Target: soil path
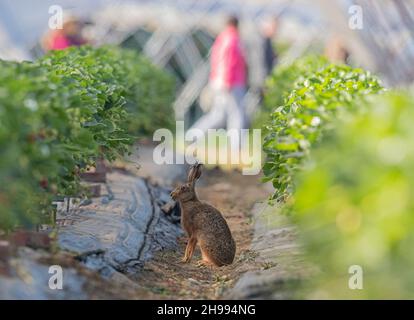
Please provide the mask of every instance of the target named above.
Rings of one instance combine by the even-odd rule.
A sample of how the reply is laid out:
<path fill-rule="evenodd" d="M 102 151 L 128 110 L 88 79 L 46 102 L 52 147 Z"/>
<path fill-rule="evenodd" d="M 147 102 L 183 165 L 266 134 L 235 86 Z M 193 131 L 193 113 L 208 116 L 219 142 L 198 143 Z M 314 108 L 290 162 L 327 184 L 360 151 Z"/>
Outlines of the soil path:
<path fill-rule="evenodd" d="M 196 263 L 200 258 L 200 252 L 198 247 L 191 263 L 185 264 L 181 262 L 186 243 L 185 239 L 179 239 L 179 250 L 165 250 L 156 254 L 154 258 L 146 263 L 143 270 L 132 279 L 149 294 L 140 295 L 140 298 L 171 299 L 218 299 L 224 296 L 244 272 L 263 269 L 263 263 L 256 262 L 255 253 L 249 250 L 253 234 L 253 224 L 251 214 L 252 206 L 260 199 L 266 199 L 268 194 L 258 176 L 244 176 L 236 171 L 224 171 L 213 169 L 204 172 L 202 179 L 198 183 L 197 192 L 200 200 L 205 201 L 219 209 L 225 217 L 234 236 L 237 246 L 235 261 L 232 265 L 219 268 L 197 267 Z"/>
<path fill-rule="evenodd" d="M 270 192 L 261 181 L 261 177 L 243 175 L 238 171 L 225 171 L 218 169 L 205 169 L 195 188 L 199 198 L 220 210 L 228 222 L 237 246 L 235 261 L 232 265 L 219 268 L 213 267 L 198 267 L 197 262 L 201 257 L 198 247 L 191 262 L 186 264 L 181 262 L 187 240 L 183 237 L 178 238 L 178 246 L 175 241 L 180 232 L 179 225 L 175 222 L 169 224 L 170 229 L 154 228 L 160 233 L 151 233 L 155 237 L 152 242 L 159 245 L 153 256 L 136 269 L 115 268 L 118 272 L 107 273 L 98 268 L 91 268 L 91 264 L 80 258 L 79 253 L 62 250 L 54 253 L 22 247 L 10 265 L 12 270 L 11 275 L 3 277 L 0 272 L 0 295 L 9 298 L 82 299 L 212 299 L 231 298 L 235 299 L 268 298 L 289 298 L 291 283 L 302 277 L 303 265 L 302 258 L 296 244 L 295 230 L 288 223 L 276 221 L 274 225 L 269 222 L 280 216 L 270 207 L 268 220 L 262 207 L 266 207 L 265 202 Z M 103 244 L 117 245 L 117 241 L 110 241 L 91 227 L 112 213 L 118 222 L 123 218 L 128 218 L 131 212 L 139 211 L 141 217 L 145 210 L 131 210 L 122 202 L 130 190 L 140 187 L 133 175 L 144 174 L 157 185 L 170 185 L 153 201 L 169 201 L 167 189 L 186 178 L 186 166 L 161 167 L 151 167 L 151 152 L 141 147 L 141 159 L 124 165 L 130 175 L 124 176 L 115 172 L 109 175 L 110 184 L 115 194 L 114 199 L 108 202 L 105 196 L 95 199 L 76 214 L 77 219 L 86 223 L 81 223 L 94 238 L 102 239 Z M 49 276 L 47 265 L 61 265 L 66 271 L 67 291 L 59 295 L 44 286 Z M 104 258 L 119 257 L 113 251 L 103 246 Z M 146 193 L 139 188 L 134 198 L 136 203 L 145 203 L 137 200 Z M 158 223 L 173 218 L 160 211 Z M 116 187 L 122 180 L 127 191 L 121 193 Z M 130 170 L 137 161 L 143 165 L 140 170 Z M 65 240 L 65 229 L 61 226 L 60 233 L 61 239 Z M 108 261 L 99 256 L 91 262 Z M 131 185 L 124 183 L 126 178 L 132 180 Z M 85 236 L 85 229 L 75 229 Z M 26 281 L 29 276 L 39 281 Z M 129 253 L 129 245 L 122 250 Z M 16 288 L 13 292 L 5 288 Z M 126 207 L 126 214 L 121 214 Z M 291 266 L 296 266 L 291 273 Z M 100 266 L 99 262 L 92 265 Z M 137 252 L 134 246 L 132 251 Z"/>

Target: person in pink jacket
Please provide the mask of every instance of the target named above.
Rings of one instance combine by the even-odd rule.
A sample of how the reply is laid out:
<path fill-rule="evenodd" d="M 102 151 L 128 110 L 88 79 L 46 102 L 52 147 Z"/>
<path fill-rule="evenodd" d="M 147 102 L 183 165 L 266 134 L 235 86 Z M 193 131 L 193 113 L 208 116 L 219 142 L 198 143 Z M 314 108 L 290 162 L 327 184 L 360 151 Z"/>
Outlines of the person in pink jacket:
<path fill-rule="evenodd" d="M 211 68 L 209 80 L 209 85 L 213 95 L 212 104 L 210 111 L 198 120 L 193 126 L 206 132 L 209 129 L 214 129 L 227 127 L 227 129 L 241 129 L 245 127 L 245 110 L 243 101 L 246 91 L 246 63 L 245 56 L 240 37 L 238 27 L 238 19 L 234 17 L 229 18 L 225 29 L 219 34 L 214 43 L 211 52 Z"/>
<path fill-rule="evenodd" d="M 88 43 L 82 36 L 83 23 L 75 18 L 71 17 L 66 21 L 64 23 L 62 29 L 52 30 L 48 32 L 43 40 L 43 47 L 45 51 L 54 50 L 62 50 L 67 48 L 71 46 L 78 46 Z"/>

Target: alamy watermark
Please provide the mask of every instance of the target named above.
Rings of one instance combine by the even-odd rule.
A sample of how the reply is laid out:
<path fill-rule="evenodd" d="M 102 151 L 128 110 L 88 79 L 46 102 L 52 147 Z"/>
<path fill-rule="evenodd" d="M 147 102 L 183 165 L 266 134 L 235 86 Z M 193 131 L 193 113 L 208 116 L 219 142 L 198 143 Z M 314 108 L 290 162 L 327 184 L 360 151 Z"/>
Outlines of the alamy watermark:
<path fill-rule="evenodd" d="M 50 276 L 48 284 L 50 289 L 53 290 L 62 290 L 63 288 L 63 270 L 61 266 L 57 265 L 53 265 L 49 267 L 48 273 L 53 275 Z"/>
<path fill-rule="evenodd" d="M 351 30 L 362 30 L 363 28 L 363 10 L 361 6 L 357 5 L 353 5 L 349 7 L 348 12 L 350 16 L 348 21 L 348 25 Z"/>
<path fill-rule="evenodd" d="M 363 288 L 363 270 L 361 266 L 359 265 L 351 265 L 348 270 L 348 273 L 351 274 L 351 275 L 348 281 L 348 285 L 349 289 L 354 290 L 362 290 Z"/>
<path fill-rule="evenodd" d="M 48 27 L 53 30 L 62 29 L 63 29 L 63 24 L 64 20 L 63 13 L 63 8 L 59 5 L 51 5 L 48 10 L 48 12 L 50 15 L 48 22 Z"/>

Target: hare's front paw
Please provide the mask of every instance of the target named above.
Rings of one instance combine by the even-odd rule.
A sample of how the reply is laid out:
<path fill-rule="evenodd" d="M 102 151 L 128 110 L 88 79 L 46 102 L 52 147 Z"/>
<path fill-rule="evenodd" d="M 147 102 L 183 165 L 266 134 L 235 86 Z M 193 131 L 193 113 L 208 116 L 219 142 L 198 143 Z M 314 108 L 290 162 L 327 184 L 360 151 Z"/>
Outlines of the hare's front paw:
<path fill-rule="evenodd" d="M 200 268 L 212 268 L 214 266 L 210 261 L 204 260 L 199 260 L 196 264 L 197 267 Z"/>

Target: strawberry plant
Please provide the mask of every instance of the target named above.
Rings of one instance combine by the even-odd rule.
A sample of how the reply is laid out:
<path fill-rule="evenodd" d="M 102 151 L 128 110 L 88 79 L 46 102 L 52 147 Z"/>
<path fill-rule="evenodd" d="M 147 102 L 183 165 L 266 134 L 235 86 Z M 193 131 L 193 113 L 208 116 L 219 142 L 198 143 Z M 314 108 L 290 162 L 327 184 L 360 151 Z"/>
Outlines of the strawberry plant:
<path fill-rule="evenodd" d="M 414 212 L 414 132 L 412 124 L 414 113 L 413 95 L 393 92 L 381 95 L 369 102 L 364 111 L 349 118 L 335 123 L 336 129 L 326 134 L 318 147 L 314 149 L 308 163 L 298 177 L 292 212 L 292 217 L 299 227 L 303 242 L 309 254 L 309 258 L 320 267 L 321 271 L 310 285 L 314 292 L 319 292 L 317 298 L 410 299 L 414 297 L 414 283 L 412 275 L 414 264 L 413 246 Z M 348 271 L 351 265 L 359 265 L 363 271 L 363 290 L 349 290 L 348 283 L 351 276 Z"/>
<path fill-rule="evenodd" d="M 103 157 L 110 160 L 129 152 L 130 145 L 134 142 L 136 133 L 148 133 L 160 124 L 160 120 L 149 118 L 153 108 L 172 115 L 169 105 L 160 103 L 169 99 L 173 86 L 168 77 L 137 54 L 113 47 L 104 47 L 95 49 L 88 47 L 80 47 L 51 53 L 32 63 L 27 62 L 19 63 L 0 61 L 0 144 L 2 152 L 0 163 L 0 178 L 3 183 L 0 187 L 0 228 L 9 229 L 19 225 L 32 225 L 49 216 L 51 200 L 55 196 L 76 195 L 79 191 L 79 173 L 89 165 L 93 165 L 97 159 Z M 131 134 L 129 119 L 134 119 L 134 130 Z M 152 102 L 149 97 L 160 96 Z M 161 98 L 164 93 L 168 98 Z"/>
<path fill-rule="evenodd" d="M 319 140 L 324 132 L 332 128 L 332 121 L 343 113 L 358 110 L 359 100 L 363 99 L 366 95 L 380 91 L 381 87 L 377 79 L 361 69 L 356 69 L 343 65 L 328 65 L 314 72 L 307 73 L 306 78 L 299 77 L 292 91 L 285 96 L 283 105 L 277 107 L 270 115 L 270 121 L 266 126 L 267 133 L 263 147 L 267 157 L 263 169 L 265 176 L 265 181 L 271 181 L 275 189 L 273 199 L 283 200 L 291 193 L 294 186 L 293 179 L 295 174 L 308 156 L 311 149 Z"/>
<path fill-rule="evenodd" d="M 175 125 L 174 111 L 171 106 L 174 100 L 175 90 L 175 83 L 173 77 L 162 70 L 152 65 L 145 57 L 138 55 L 132 51 L 123 50 L 118 52 L 123 55 L 118 58 L 128 62 L 124 65 L 128 67 L 124 70 L 123 85 L 127 88 L 126 103 L 126 108 L 133 116 L 128 118 L 127 125 L 129 133 L 139 136 L 147 136 L 151 137 L 154 131 L 159 128 L 173 129 Z"/>
<path fill-rule="evenodd" d="M 269 116 L 274 110 L 276 108 L 284 104 L 284 97 L 294 89 L 295 84 L 302 79 L 306 79 L 307 75 L 329 64 L 328 62 L 324 57 L 313 55 L 308 55 L 295 60 L 293 63 L 276 67 L 271 75 L 265 80 L 263 103 L 259 112 L 253 122 L 253 126 L 257 128 L 261 128 L 265 129 L 264 125 L 267 123 Z"/>

